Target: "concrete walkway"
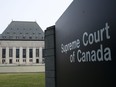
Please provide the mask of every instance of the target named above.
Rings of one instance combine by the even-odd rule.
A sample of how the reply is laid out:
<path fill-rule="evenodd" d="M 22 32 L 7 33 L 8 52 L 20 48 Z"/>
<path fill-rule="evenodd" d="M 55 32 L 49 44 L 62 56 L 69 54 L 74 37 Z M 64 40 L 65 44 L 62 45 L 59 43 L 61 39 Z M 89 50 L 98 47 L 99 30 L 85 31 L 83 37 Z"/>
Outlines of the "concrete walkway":
<path fill-rule="evenodd" d="M 45 65 L 27 65 L 23 66 L 25 65 L 21 66 L 16 65 L 6 66 L 2 66 L 4 65 L 0 66 L 0 73 L 13 73 L 20 72 L 18 73 L 23 72 L 45 72 Z"/>

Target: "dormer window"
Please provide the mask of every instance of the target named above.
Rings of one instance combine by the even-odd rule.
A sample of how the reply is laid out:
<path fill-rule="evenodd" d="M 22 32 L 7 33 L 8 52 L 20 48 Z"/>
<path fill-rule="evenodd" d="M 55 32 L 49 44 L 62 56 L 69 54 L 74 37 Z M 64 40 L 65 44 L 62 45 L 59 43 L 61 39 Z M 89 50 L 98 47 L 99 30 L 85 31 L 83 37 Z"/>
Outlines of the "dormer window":
<path fill-rule="evenodd" d="M 19 36 L 16 36 L 16 39 L 19 39 Z"/>
<path fill-rule="evenodd" d="M 12 39 L 14 37 L 10 36 L 9 35 L 9 39 Z"/>
<path fill-rule="evenodd" d="M 6 33 L 9 34 L 9 32 Z"/>
<path fill-rule="evenodd" d="M 30 39 L 32 39 L 31 35 L 29 38 Z"/>
<path fill-rule="evenodd" d="M 6 39 L 6 36 L 2 36 L 3 39 Z"/>
<path fill-rule="evenodd" d="M 38 39 L 38 37 L 34 37 L 37 39 Z"/>
<path fill-rule="evenodd" d="M 25 36 L 23 36 L 23 39 L 25 39 Z"/>
<path fill-rule="evenodd" d="M 33 35 L 35 34 L 34 32 Z"/>

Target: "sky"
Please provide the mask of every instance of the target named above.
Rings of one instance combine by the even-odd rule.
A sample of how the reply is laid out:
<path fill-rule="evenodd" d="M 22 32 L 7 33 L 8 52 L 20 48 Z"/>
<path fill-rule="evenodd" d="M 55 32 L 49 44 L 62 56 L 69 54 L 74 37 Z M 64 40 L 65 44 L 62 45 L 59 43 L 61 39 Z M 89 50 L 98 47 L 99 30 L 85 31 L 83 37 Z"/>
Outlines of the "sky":
<path fill-rule="evenodd" d="M 67 8 L 71 3 L 74 0 L 0 0 L 0 34 L 2 33 L 11 22 L 12 21 L 36 21 L 42 29 L 43 31 L 48 27 L 54 25 L 55 23 Z"/>

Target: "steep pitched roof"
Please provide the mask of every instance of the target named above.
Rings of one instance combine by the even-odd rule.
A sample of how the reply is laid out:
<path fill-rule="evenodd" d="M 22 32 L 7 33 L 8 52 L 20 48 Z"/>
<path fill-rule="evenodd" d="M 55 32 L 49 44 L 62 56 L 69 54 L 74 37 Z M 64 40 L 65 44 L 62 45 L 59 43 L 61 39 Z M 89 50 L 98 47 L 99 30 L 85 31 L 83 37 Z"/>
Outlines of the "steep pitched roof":
<path fill-rule="evenodd" d="M 20 21 L 12 21 L 5 30 L 0 36 L 0 39 L 4 39 L 5 40 L 9 39 L 10 40 L 15 40 L 13 39 L 18 40 L 43 40 L 44 38 L 44 32 L 43 31 L 37 23 L 35 22 Z"/>

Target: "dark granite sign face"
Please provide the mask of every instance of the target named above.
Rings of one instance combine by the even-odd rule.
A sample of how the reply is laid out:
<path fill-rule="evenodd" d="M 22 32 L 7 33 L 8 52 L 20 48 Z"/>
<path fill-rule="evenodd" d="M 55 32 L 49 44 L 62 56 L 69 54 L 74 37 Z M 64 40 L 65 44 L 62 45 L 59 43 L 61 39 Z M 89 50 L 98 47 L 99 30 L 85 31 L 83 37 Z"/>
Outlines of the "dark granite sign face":
<path fill-rule="evenodd" d="M 74 0 L 67 10 L 64 13 L 56 23 L 56 81 L 57 87 L 114 87 L 115 85 L 116 71 L 116 40 L 115 42 L 116 36 L 116 0 Z"/>

